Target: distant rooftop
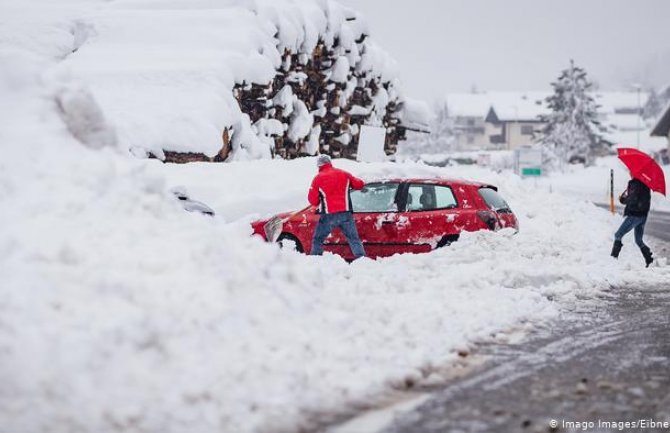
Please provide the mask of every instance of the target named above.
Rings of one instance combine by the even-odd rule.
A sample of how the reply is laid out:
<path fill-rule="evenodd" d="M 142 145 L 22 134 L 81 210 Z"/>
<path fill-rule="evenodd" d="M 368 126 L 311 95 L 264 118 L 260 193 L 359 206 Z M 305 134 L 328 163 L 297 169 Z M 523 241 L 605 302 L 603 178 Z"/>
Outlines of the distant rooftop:
<path fill-rule="evenodd" d="M 548 114 L 549 110 L 546 104 L 546 98 L 551 95 L 551 91 L 512 92 L 498 91 L 477 93 L 455 93 L 446 95 L 446 102 L 450 115 L 456 117 L 486 117 L 492 108 L 499 121 L 535 121 L 540 115 Z M 637 108 L 644 106 L 648 98 L 648 92 L 640 92 L 638 101 L 638 92 L 619 92 L 599 91 L 594 93 L 595 100 L 599 106 L 599 112 L 606 115 L 625 115 L 635 117 Z"/>
<path fill-rule="evenodd" d="M 551 92 L 485 92 L 483 93 L 457 93 L 447 95 L 446 101 L 449 112 L 451 116 L 473 117 L 485 117 L 491 108 L 493 108 L 499 120 L 535 120 L 539 115 L 549 113 L 544 100 Z"/>

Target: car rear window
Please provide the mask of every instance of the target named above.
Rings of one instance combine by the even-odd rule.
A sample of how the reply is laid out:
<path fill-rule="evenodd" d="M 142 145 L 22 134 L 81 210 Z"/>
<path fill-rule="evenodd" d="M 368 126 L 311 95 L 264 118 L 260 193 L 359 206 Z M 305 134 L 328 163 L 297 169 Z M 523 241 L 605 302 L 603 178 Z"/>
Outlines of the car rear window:
<path fill-rule="evenodd" d="M 480 195 L 491 209 L 497 211 L 510 211 L 510 208 L 508 204 L 497 191 L 492 188 L 488 187 L 484 187 L 479 189 L 479 193 Z"/>
<path fill-rule="evenodd" d="M 398 208 L 396 200 L 399 183 L 373 183 L 367 185 L 361 190 L 354 190 L 350 192 L 352 207 L 353 212 L 361 213 L 362 212 L 397 212 Z"/>

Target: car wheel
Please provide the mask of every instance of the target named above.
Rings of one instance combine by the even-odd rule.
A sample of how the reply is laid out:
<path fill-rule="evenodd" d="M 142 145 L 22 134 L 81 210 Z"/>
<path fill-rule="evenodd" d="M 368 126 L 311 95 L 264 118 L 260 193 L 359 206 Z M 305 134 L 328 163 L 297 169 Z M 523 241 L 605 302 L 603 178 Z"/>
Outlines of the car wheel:
<path fill-rule="evenodd" d="M 280 248 L 290 250 L 296 251 L 303 254 L 303 248 L 299 240 L 294 236 L 290 234 L 286 233 L 282 233 L 277 240 L 277 242 L 280 246 Z"/>
<path fill-rule="evenodd" d="M 460 235 L 456 234 L 454 235 L 445 235 L 438 243 L 436 248 L 440 248 L 451 245 L 452 243 L 457 241 Z"/>

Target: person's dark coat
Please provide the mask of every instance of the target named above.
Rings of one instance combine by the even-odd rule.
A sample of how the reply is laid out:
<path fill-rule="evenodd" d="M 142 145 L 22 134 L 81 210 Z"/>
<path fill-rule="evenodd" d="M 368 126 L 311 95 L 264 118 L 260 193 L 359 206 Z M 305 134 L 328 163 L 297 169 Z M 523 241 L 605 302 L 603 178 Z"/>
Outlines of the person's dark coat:
<path fill-rule="evenodd" d="M 649 187 L 637 179 L 630 179 L 627 189 L 620 198 L 621 203 L 625 205 L 624 216 L 645 217 L 648 215 L 650 208 L 651 193 Z"/>

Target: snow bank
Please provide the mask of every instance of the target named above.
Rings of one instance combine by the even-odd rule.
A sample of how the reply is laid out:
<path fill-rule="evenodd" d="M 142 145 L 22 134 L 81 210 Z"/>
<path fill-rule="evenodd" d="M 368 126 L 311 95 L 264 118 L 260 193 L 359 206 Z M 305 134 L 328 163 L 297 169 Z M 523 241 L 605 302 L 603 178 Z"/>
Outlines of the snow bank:
<path fill-rule="evenodd" d="M 29 160 L 19 144 L 9 148 L 16 164 L 3 163 L 0 180 L 4 210 L 0 224 L 0 265 L 4 283 L 0 291 L 0 381 L 0 421 L 10 431 L 33 432 L 234 431 L 239 432 L 290 431 L 307 422 L 306 413 L 337 408 L 380 392 L 455 358 L 456 351 L 509 327 L 555 317 L 563 308 L 577 308 L 611 285 L 634 277 L 641 269 L 641 259 L 625 251 L 620 263 L 611 262 L 606 253 L 617 221 L 590 204 L 533 187 L 515 177 L 473 168 L 432 168 L 417 164 L 358 164 L 344 160 L 336 163 L 368 179 L 395 176 L 463 176 L 497 184 L 519 216 L 522 232 L 479 233 L 467 235 L 455 245 L 428 255 L 400 256 L 378 261 L 362 260 L 349 266 L 334 255 L 315 258 L 284 251 L 249 237 L 249 212 L 266 214 L 303 204 L 315 160 L 238 162 L 224 166 L 207 164 L 164 165 L 154 161 L 130 161 L 110 150 L 92 151 L 69 139 L 56 114 L 50 115 L 51 141 L 42 140 L 40 157 Z M 186 185 L 194 197 L 208 203 L 222 216 L 213 219 L 185 213 L 166 191 L 176 184 Z M 650 282 L 668 281 L 668 267 L 649 269 Z"/>
<path fill-rule="evenodd" d="M 520 218 L 521 232 L 467 234 L 455 245 L 428 255 L 400 256 L 378 261 L 362 260 L 349 265 L 335 256 L 309 257 L 285 251 L 251 237 L 248 223 L 254 216 L 301 206 L 314 169 L 314 160 L 235 162 L 227 165 L 197 164 L 178 166 L 130 158 L 123 148 L 129 141 L 117 127 L 118 143 L 106 141 L 106 126 L 125 114 L 106 109 L 105 97 L 90 86 L 103 115 L 77 116 L 77 107 L 91 103 L 87 93 L 63 94 L 71 78 L 62 68 L 51 69 L 72 47 L 70 10 L 64 6 L 49 16 L 51 37 L 42 37 L 43 27 L 29 25 L 21 42 L 8 46 L 5 32 L 0 47 L 0 115 L 4 120 L 0 133 L 3 153 L 0 164 L 0 414 L 3 432 L 277 432 L 294 430 L 308 422 L 310 411 L 334 409 L 376 394 L 455 358 L 457 350 L 520 323 L 534 324 L 592 300 L 603 289 L 638 276 L 642 260 L 627 248 L 618 264 L 606 257 L 611 235 L 619 221 L 590 204 L 537 187 L 508 174 L 498 174 L 474 167 L 433 168 L 418 164 L 361 164 L 337 160 L 336 164 L 368 179 L 395 176 L 461 176 L 498 184 Z M 220 216 L 212 218 L 184 212 L 169 190 L 183 184 L 194 196 L 212 206 Z M 138 97 L 138 105 L 162 113 L 163 94 L 151 85 L 163 76 L 147 74 L 147 86 L 157 99 Z M 668 266 L 646 270 L 646 282 L 668 282 Z M 46 17 L 20 15 L 27 25 Z M 13 12 L 5 0 L 1 18 Z M 103 9 L 127 4 L 99 3 Z"/>
<path fill-rule="evenodd" d="M 598 158 L 594 166 L 586 167 L 579 165 L 567 166 L 565 172 L 555 172 L 534 181 L 545 188 L 581 199 L 590 200 L 596 203 L 603 203 L 608 204 L 610 200 L 610 170 L 614 170 L 614 190 L 616 203 L 619 207 L 618 196 L 626 189 L 630 176 L 629 171 L 616 156 Z M 654 192 L 651 197 L 652 211 L 657 210 L 670 212 L 670 200 Z M 670 166 L 663 166 L 667 182 L 670 177 Z"/>
<path fill-rule="evenodd" d="M 252 134 L 249 119 L 243 115 L 232 91 L 236 83 L 268 85 L 280 69 L 284 51 L 311 54 L 320 39 L 331 45 L 336 38 L 344 51 L 332 69 L 332 80 L 345 83 L 351 65 L 391 80 L 395 78 L 394 64 L 383 51 L 373 44 L 361 54 L 355 42 L 366 29 L 361 17 L 333 1 L 277 0 L 244 1 L 240 0 L 122 0 L 111 2 L 96 0 L 78 0 L 54 8 L 45 0 L 28 0 L 15 4 L 3 0 L 3 27 L 0 31 L 0 42 L 61 61 L 49 75 L 54 87 L 76 85 L 105 120 L 105 135 L 113 135 L 121 147 L 139 154 L 146 152 L 162 157 L 164 150 L 202 153 L 211 158 L 223 148 L 222 134 L 225 128 L 232 129 L 243 138 L 233 138 L 233 159 L 270 157 L 270 143 L 262 134 Z M 63 104 L 63 115 L 78 124 L 87 122 L 76 117 L 84 115 L 78 108 Z"/>

